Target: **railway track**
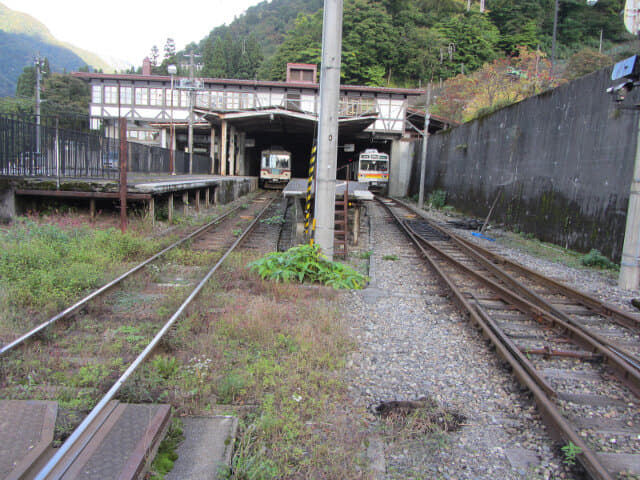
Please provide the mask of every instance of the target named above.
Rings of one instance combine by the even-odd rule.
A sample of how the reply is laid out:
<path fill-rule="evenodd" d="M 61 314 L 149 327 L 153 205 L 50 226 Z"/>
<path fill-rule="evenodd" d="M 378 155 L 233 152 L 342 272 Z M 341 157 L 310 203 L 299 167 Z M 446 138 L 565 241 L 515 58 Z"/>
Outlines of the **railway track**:
<path fill-rule="evenodd" d="M 382 203 L 421 252 L 425 259 L 451 291 L 456 302 L 491 342 L 519 380 L 533 395 L 536 403 L 553 436 L 563 444 L 565 457 L 579 462 L 592 479 L 640 478 L 640 365 L 638 361 L 640 349 L 640 325 L 637 318 L 522 267 L 457 236 L 440 225 L 425 218 L 397 201 L 382 199 Z"/>
<path fill-rule="evenodd" d="M 275 200 L 278 196 L 273 193 L 262 193 L 196 230 L 30 331 L 13 339 L 4 339 L 5 344 L 0 348 L 0 399 L 58 400 L 62 397 L 72 399 L 58 416 L 62 423 L 58 428 L 57 439 L 62 445 L 51 459 L 35 477 L 39 479 L 62 478 L 72 459 L 80 437 L 110 405 L 124 384 L 162 342 L 226 258 L 239 247 L 260 253 L 274 250 L 279 236 L 279 222 L 263 222 L 279 215 L 282 208 Z"/>

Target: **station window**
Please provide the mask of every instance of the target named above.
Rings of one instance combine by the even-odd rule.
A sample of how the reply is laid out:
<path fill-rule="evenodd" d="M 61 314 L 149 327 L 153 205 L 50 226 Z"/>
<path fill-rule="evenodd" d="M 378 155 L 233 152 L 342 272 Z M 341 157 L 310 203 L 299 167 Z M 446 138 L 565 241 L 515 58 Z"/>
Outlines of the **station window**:
<path fill-rule="evenodd" d="M 132 102 L 132 87 L 121 87 L 120 90 L 120 103 L 130 105 Z"/>
<path fill-rule="evenodd" d="M 102 86 L 100 85 L 93 85 L 92 88 L 92 103 L 102 103 Z"/>
<path fill-rule="evenodd" d="M 118 87 L 116 86 L 105 86 L 104 89 L 104 103 L 109 104 L 117 104 L 118 102 Z"/>
<path fill-rule="evenodd" d="M 149 101 L 149 93 L 147 88 L 142 88 L 136 87 L 135 90 L 135 101 L 136 105 L 148 105 Z"/>
<path fill-rule="evenodd" d="M 163 89 L 161 88 L 151 88 L 150 91 L 150 105 L 157 106 L 162 106 L 163 104 Z"/>
<path fill-rule="evenodd" d="M 189 107 L 189 93 L 191 93 L 187 90 L 181 90 L 180 93 L 180 102 L 183 108 L 184 107 Z"/>
<path fill-rule="evenodd" d="M 170 87 L 168 90 L 167 88 L 165 93 L 167 101 L 167 105 L 171 105 L 171 103 L 173 103 L 173 107 L 178 107 L 179 105 L 179 98 L 180 92 L 174 88 L 173 91 Z"/>

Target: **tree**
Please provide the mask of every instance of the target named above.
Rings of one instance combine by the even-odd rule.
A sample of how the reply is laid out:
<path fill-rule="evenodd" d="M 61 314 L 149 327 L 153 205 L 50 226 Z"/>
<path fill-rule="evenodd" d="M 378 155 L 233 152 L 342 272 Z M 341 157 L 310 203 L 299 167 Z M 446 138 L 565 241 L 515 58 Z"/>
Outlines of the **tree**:
<path fill-rule="evenodd" d="M 56 116 L 60 117 L 60 124 L 62 127 L 78 129 L 85 127 L 88 120 L 87 113 L 89 108 L 90 96 L 89 86 L 83 81 L 68 74 L 61 74 L 55 73 L 44 81 L 43 90 L 43 96 L 42 113 L 46 116 Z"/>
<path fill-rule="evenodd" d="M 285 40 L 278 48 L 272 60 L 269 75 L 270 79 L 282 81 L 286 80 L 286 64 L 290 62 L 301 63 L 313 63 L 319 65 L 321 60 L 322 15 L 322 11 L 319 11 L 311 15 L 299 15 L 296 20 L 294 28 L 286 36 Z"/>
<path fill-rule="evenodd" d="M 551 77 L 551 65 L 542 52 L 529 50 L 525 47 L 520 47 L 517 56 L 497 59 L 492 62 L 486 64 L 480 69 L 467 76 L 460 75 L 445 82 L 444 92 L 438 97 L 434 112 L 453 120 L 460 121 L 467 121 L 483 114 L 489 113 L 503 107 L 556 86 L 563 81 Z"/>
<path fill-rule="evenodd" d="M 170 60 L 175 56 L 176 52 L 175 43 L 173 39 L 174 38 L 167 38 L 164 48 L 164 59 L 166 60 Z"/>
<path fill-rule="evenodd" d="M 597 50 L 589 48 L 584 48 L 571 56 L 568 62 L 567 67 L 564 73 L 564 79 L 572 80 L 612 64 L 612 60 L 609 56 L 599 53 Z"/>
<path fill-rule="evenodd" d="M 489 4 L 489 16 L 492 22 L 496 25 L 500 32 L 499 47 L 509 55 L 517 54 L 517 46 L 526 46 L 531 49 L 535 49 L 540 44 L 541 32 L 546 12 L 544 6 L 555 7 L 548 2 L 544 3 L 538 0 L 515 1 L 511 0 L 492 0 Z"/>
<path fill-rule="evenodd" d="M 36 67 L 31 65 L 23 68 L 23 72 L 18 79 L 16 89 L 16 97 L 35 98 L 36 78 Z M 49 65 L 49 61 L 46 57 L 40 67 L 41 75 L 41 82 L 49 76 L 51 70 Z"/>
<path fill-rule="evenodd" d="M 452 57 L 445 57 L 442 67 L 443 71 L 447 77 L 454 75 L 464 69 L 465 72 L 471 72 L 476 70 L 484 64 L 493 60 L 499 56 L 498 44 L 500 37 L 498 29 L 492 24 L 487 16 L 474 11 L 469 11 L 444 20 L 438 23 L 435 28 L 444 37 L 446 42 L 452 46 Z"/>
<path fill-rule="evenodd" d="M 257 77 L 258 70 L 264 58 L 261 46 L 254 34 L 250 34 L 248 38 L 242 40 L 242 48 L 239 56 L 234 78 L 243 79 L 253 79 Z"/>
<path fill-rule="evenodd" d="M 153 45 L 151 49 L 150 56 L 151 64 L 152 66 L 156 66 L 158 65 L 159 51 L 157 46 Z"/>

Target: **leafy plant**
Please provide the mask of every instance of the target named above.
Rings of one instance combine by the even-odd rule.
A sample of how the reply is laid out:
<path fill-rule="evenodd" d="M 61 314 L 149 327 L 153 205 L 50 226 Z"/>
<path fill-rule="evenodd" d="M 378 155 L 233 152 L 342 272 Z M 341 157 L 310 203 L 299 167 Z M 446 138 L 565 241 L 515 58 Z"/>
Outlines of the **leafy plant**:
<path fill-rule="evenodd" d="M 338 262 L 331 262 L 322 254 L 317 246 L 303 245 L 291 248 L 285 252 L 273 252 L 247 265 L 253 271 L 257 271 L 261 278 L 285 282 L 297 281 L 301 283 L 306 282 L 324 284 L 339 289 L 362 289 L 367 282 L 367 278 L 350 267 Z"/>
<path fill-rule="evenodd" d="M 152 361 L 152 366 L 158 373 L 163 379 L 168 379 L 174 376 L 178 373 L 179 367 L 178 361 L 175 357 L 163 355 L 159 355 L 154 357 Z"/>
<path fill-rule="evenodd" d="M 564 457 L 563 461 L 566 465 L 571 466 L 575 465 L 576 456 L 581 453 L 582 453 L 582 449 L 574 444 L 570 441 L 566 446 L 561 447 Z"/>
<path fill-rule="evenodd" d="M 370 258 L 373 252 L 371 250 L 367 250 L 369 251 L 361 252 L 359 255 L 360 258 L 365 260 Z"/>
<path fill-rule="evenodd" d="M 399 258 L 397 255 L 393 254 L 391 255 L 384 255 L 382 258 L 383 260 L 388 261 L 395 261 L 399 259 Z"/>
<path fill-rule="evenodd" d="M 435 190 L 429 194 L 428 201 L 431 207 L 438 209 L 444 207 L 446 202 L 446 191 L 442 190 Z"/>
<path fill-rule="evenodd" d="M 271 225 L 276 224 L 284 224 L 285 222 L 283 215 L 274 215 L 272 217 L 260 220 L 260 223 L 263 223 Z"/>

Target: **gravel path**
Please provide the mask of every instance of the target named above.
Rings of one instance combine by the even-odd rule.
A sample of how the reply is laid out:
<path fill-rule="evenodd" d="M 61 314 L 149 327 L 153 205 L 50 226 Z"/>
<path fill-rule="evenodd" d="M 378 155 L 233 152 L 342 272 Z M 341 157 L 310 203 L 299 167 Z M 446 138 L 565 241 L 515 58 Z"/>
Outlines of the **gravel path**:
<path fill-rule="evenodd" d="M 377 477 L 388 479 L 522 479 L 581 478 L 564 465 L 557 445 L 550 440 L 531 399 L 521 391 L 519 385 L 481 336 L 449 302 L 447 294 L 397 227 L 386 216 L 381 206 L 372 202 L 369 206 L 371 263 L 371 284 L 366 290 L 350 292 L 346 299 L 352 333 L 359 347 L 347 362 L 351 400 L 356 411 L 367 412 L 370 405 L 389 400 L 414 400 L 425 396 L 435 400 L 441 405 L 464 415 L 467 419 L 459 431 L 443 435 L 420 436 L 413 438 L 388 436 L 381 428 L 381 420 L 366 412 L 372 439 L 380 445 L 372 463 L 379 471 Z M 543 265 L 543 261 L 508 252 L 512 258 L 539 270 L 566 269 L 557 265 Z M 594 290 L 611 290 L 606 279 L 589 277 L 586 281 Z M 602 295 L 607 298 L 624 299 L 628 294 L 616 292 Z M 560 276 L 564 281 L 582 277 L 573 271 Z M 385 259 L 395 255 L 397 260 Z M 384 451 L 384 463 L 380 462 Z"/>

